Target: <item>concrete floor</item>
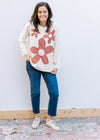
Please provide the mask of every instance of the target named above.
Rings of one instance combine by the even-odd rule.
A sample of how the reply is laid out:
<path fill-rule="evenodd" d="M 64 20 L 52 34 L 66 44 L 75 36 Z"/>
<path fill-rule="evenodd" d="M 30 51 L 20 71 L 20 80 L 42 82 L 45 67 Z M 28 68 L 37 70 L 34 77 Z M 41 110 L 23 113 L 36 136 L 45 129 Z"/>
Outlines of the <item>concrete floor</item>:
<path fill-rule="evenodd" d="M 0 140 L 100 140 L 100 117 L 94 117 L 90 118 L 86 117 L 88 118 L 67 118 L 63 119 L 63 118 L 54 119 L 57 124 L 61 127 L 61 130 L 58 132 L 55 131 L 50 128 L 48 128 L 45 124 L 46 119 L 42 119 L 40 125 L 38 129 L 34 130 L 33 130 L 31 126 L 33 119 L 24 119 L 6 120 L 0 120 Z"/>

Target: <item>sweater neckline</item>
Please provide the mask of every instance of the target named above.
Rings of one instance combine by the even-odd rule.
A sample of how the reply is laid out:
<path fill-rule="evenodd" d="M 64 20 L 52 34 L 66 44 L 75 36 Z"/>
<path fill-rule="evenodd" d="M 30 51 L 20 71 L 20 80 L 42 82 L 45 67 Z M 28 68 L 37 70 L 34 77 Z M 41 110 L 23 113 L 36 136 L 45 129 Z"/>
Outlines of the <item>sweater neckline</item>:
<path fill-rule="evenodd" d="M 48 28 L 46 27 L 48 26 L 44 27 L 39 24 L 38 25 L 39 27 L 44 29 Z"/>

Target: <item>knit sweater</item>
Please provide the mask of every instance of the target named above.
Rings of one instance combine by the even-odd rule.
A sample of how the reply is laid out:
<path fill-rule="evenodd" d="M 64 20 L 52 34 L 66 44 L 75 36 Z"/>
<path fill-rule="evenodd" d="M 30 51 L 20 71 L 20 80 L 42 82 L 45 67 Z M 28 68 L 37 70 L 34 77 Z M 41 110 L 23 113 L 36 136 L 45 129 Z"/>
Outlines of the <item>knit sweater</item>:
<path fill-rule="evenodd" d="M 18 41 L 19 41 L 20 48 L 23 56 L 25 56 L 27 54 L 31 55 L 30 62 L 32 66 L 36 69 L 41 71 L 50 72 L 55 68 L 59 69 L 60 65 L 59 59 L 60 59 L 59 39 L 57 24 L 55 23 L 53 23 L 48 33 L 46 31 L 47 27 L 43 27 L 39 25 L 38 26 L 38 32 L 34 31 L 34 29 L 35 29 L 33 24 L 29 22 L 27 22 L 19 37 Z M 28 43 L 27 41 L 28 38 Z"/>

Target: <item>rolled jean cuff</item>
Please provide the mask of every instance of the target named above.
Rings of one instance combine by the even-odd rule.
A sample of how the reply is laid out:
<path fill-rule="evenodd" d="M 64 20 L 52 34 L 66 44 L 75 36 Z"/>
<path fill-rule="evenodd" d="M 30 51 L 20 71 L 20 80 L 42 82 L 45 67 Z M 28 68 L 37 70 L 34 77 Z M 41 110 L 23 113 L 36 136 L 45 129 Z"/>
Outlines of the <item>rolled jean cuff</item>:
<path fill-rule="evenodd" d="M 56 114 L 46 113 L 49 115 L 53 117 L 57 115 Z"/>

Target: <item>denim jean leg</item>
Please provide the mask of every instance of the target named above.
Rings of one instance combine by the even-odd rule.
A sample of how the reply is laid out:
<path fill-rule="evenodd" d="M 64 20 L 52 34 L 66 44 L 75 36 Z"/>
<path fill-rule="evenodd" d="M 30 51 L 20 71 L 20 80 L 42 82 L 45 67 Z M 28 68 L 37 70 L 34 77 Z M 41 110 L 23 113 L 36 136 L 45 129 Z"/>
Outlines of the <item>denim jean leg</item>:
<path fill-rule="evenodd" d="M 48 111 L 48 115 L 52 116 L 56 116 L 57 108 L 58 99 L 59 93 L 57 80 L 56 75 L 46 72 L 43 72 L 42 74 L 45 81 L 48 89 L 49 96 L 50 100 L 49 98 Z"/>
<path fill-rule="evenodd" d="M 27 62 L 26 64 L 26 68 L 30 81 L 30 85 L 31 95 L 31 99 L 32 105 L 33 113 L 37 114 L 40 113 L 40 86 L 41 72 L 35 69 L 31 66 L 30 62 Z"/>

